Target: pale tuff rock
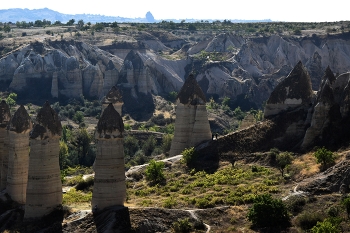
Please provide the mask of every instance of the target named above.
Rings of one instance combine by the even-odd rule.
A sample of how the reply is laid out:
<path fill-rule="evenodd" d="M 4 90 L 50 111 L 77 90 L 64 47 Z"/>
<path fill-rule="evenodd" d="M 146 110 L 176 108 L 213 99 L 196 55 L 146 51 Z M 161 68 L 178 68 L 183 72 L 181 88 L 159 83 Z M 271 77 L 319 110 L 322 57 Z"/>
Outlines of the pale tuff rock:
<path fill-rule="evenodd" d="M 122 93 L 117 87 L 113 86 L 104 98 L 102 102 L 102 112 L 106 109 L 109 104 L 111 103 L 117 112 L 121 115 L 122 115 L 123 98 Z"/>
<path fill-rule="evenodd" d="M 278 114 L 284 111 L 294 109 L 301 107 L 308 108 L 312 101 L 313 95 L 310 78 L 307 71 L 300 61 L 298 63 L 286 78 L 278 84 L 271 94 L 267 102 L 264 112 L 264 117 L 270 117 Z"/>
<path fill-rule="evenodd" d="M 62 186 L 60 174 L 59 159 L 59 141 L 62 130 L 62 127 L 57 114 L 50 106 L 48 102 L 46 102 L 39 112 L 36 119 L 36 123 L 30 134 L 30 147 L 31 145 L 28 173 L 27 193 L 24 218 L 38 218 L 48 214 L 62 204 Z"/>
<path fill-rule="evenodd" d="M 0 104 L 0 179 L 0 191 L 1 191 L 6 188 L 7 177 L 8 167 L 8 157 L 9 153 L 8 148 L 8 135 L 7 128 L 9 121 L 10 123 L 11 116 L 10 109 L 7 103 L 3 100 Z"/>
<path fill-rule="evenodd" d="M 175 129 L 174 138 L 172 141 L 170 152 L 169 152 L 171 156 L 180 154 L 186 148 L 192 147 L 203 141 L 211 139 L 211 132 L 210 128 L 205 104 L 206 102 L 205 96 L 193 75 L 191 74 L 185 82 L 178 95 L 177 100 L 176 112 Z"/>
<path fill-rule="evenodd" d="M 9 161 L 8 165 L 7 186 L 7 192 L 10 196 L 12 200 L 20 204 L 25 204 L 26 198 L 26 193 L 28 176 L 29 154 L 29 133 L 33 127 L 31 119 L 23 105 L 21 105 L 15 113 L 11 120 L 9 127 Z"/>
<path fill-rule="evenodd" d="M 99 120 L 95 134 L 97 141 L 97 152 L 94 167 L 95 173 L 92 200 L 92 210 L 101 210 L 107 207 L 118 205 L 123 205 L 126 197 L 125 170 L 124 165 L 124 157 L 123 138 L 122 134 L 124 130 L 124 127 L 122 119 L 119 113 L 113 107 L 111 102 L 103 112 L 101 117 Z"/>

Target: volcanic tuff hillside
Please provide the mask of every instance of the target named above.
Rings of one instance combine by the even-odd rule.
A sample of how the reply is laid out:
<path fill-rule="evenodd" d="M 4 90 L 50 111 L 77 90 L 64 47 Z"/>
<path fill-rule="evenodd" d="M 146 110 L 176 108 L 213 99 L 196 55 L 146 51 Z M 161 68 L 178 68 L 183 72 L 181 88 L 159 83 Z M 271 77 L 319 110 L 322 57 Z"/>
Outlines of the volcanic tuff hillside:
<path fill-rule="evenodd" d="M 329 66 L 334 73 L 342 73 L 350 70 L 350 33 L 335 35 L 300 37 L 272 35 L 263 37 L 247 38 L 231 33 L 223 33 L 196 43 L 191 42 L 165 31 L 141 32 L 135 34 L 132 41 L 116 41 L 110 45 L 92 46 L 85 42 L 69 40 L 35 42 L 23 46 L 7 54 L 0 59 L 0 81 L 2 90 L 11 90 L 19 93 L 19 98 L 29 101 L 54 98 L 62 99 L 75 98 L 83 95 L 87 98 L 98 99 L 103 97 L 112 86 L 117 84 L 122 90 L 126 98 L 125 105 L 126 110 L 130 112 L 143 111 L 145 115 L 153 112 L 154 108 L 151 94 L 166 96 L 171 91 L 179 91 L 185 79 L 192 70 L 197 70 L 196 79 L 206 95 L 216 98 L 226 96 L 244 108 L 259 107 L 265 102 L 275 86 L 286 76 L 298 61 L 302 62 L 310 74 L 313 90 L 318 90 L 324 70 Z"/>

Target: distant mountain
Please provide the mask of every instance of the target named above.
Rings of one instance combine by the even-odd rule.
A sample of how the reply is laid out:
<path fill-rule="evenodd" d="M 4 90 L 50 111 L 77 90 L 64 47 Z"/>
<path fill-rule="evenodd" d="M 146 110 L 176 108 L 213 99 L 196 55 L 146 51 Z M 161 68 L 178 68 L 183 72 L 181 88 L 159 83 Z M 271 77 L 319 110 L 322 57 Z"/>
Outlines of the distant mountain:
<path fill-rule="evenodd" d="M 36 20 L 41 20 L 45 19 L 50 21 L 53 23 L 56 21 L 60 21 L 63 23 L 67 23 L 70 19 L 74 19 L 77 21 L 81 19 L 87 22 L 95 23 L 98 22 L 127 22 L 144 23 L 148 23 L 159 22 L 163 20 L 168 21 L 172 21 L 178 23 L 183 19 L 168 19 L 155 20 L 151 12 L 147 12 L 144 18 L 127 18 L 116 16 L 110 16 L 90 14 L 65 14 L 46 8 L 29 10 L 31 9 L 12 8 L 14 9 L 8 9 L 0 10 L 0 22 L 12 22 L 14 23 L 18 21 L 34 22 Z M 271 22 L 271 19 L 259 20 L 239 20 L 235 19 L 230 21 L 234 23 L 255 22 Z M 185 18 L 186 22 L 191 22 L 200 21 L 205 19 L 186 19 Z M 215 21 L 215 19 L 206 19 L 205 20 L 210 22 Z"/>

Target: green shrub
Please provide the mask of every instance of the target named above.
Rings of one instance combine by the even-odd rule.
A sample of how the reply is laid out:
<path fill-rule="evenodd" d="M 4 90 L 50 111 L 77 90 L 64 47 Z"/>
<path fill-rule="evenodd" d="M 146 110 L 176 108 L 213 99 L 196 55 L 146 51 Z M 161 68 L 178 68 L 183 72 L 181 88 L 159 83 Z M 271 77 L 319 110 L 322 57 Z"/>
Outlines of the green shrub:
<path fill-rule="evenodd" d="M 169 208 L 170 209 L 176 206 L 177 204 L 176 199 L 172 198 L 174 197 L 170 197 L 166 199 L 165 199 L 163 203 L 163 207 L 165 208 Z"/>
<path fill-rule="evenodd" d="M 347 212 L 348 218 L 350 217 L 350 197 L 347 197 L 342 200 L 342 204 L 345 208 Z"/>
<path fill-rule="evenodd" d="M 324 147 L 318 149 L 317 150 L 314 154 L 317 160 L 317 163 L 319 163 L 325 168 L 329 167 L 330 165 L 334 164 L 335 158 L 333 152 L 332 152 L 328 150 Z"/>
<path fill-rule="evenodd" d="M 249 221 L 251 221 L 254 226 L 259 227 L 267 227 L 286 226 L 290 224 L 290 219 L 288 214 L 287 209 L 282 200 L 272 198 L 270 194 L 264 194 L 255 197 L 253 206 L 249 210 L 247 216 Z"/>
<path fill-rule="evenodd" d="M 72 188 L 69 191 L 63 194 L 63 204 L 68 204 L 86 202 L 91 202 L 92 196 L 92 192 L 84 193 L 81 191 L 77 191 L 76 189 Z"/>
<path fill-rule="evenodd" d="M 172 224 L 172 228 L 175 233 L 184 233 L 191 232 L 193 227 L 192 228 L 192 224 L 189 222 L 189 218 L 185 218 L 183 219 L 179 219 L 175 222 Z"/>
<path fill-rule="evenodd" d="M 159 183 L 165 180 L 165 177 L 163 171 L 164 166 L 164 162 L 160 161 L 151 160 L 145 171 L 146 179 L 152 182 L 153 183 Z"/>
<path fill-rule="evenodd" d="M 78 182 L 75 188 L 77 190 L 87 190 L 91 189 L 94 184 L 94 178 L 95 177 L 92 176 L 88 177 L 88 178 L 84 180 L 84 178 L 82 181 Z"/>
<path fill-rule="evenodd" d="M 323 221 L 324 217 L 321 213 L 315 212 L 303 212 L 303 213 L 299 215 L 296 219 L 296 225 L 298 226 L 304 230 L 308 230 L 315 226 L 317 223 Z"/>
<path fill-rule="evenodd" d="M 191 148 L 186 148 L 186 149 L 182 151 L 183 158 L 182 159 L 186 165 L 190 167 L 191 166 L 192 166 L 196 159 L 197 155 L 194 147 L 189 147 Z"/>
<path fill-rule="evenodd" d="M 339 228 L 340 221 L 336 218 L 329 218 L 331 219 L 326 219 L 322 222 L 317 222 L 316 226 L 315 226 L 311 229 L 311 233 L 339 233 L 341 232 Z"/>

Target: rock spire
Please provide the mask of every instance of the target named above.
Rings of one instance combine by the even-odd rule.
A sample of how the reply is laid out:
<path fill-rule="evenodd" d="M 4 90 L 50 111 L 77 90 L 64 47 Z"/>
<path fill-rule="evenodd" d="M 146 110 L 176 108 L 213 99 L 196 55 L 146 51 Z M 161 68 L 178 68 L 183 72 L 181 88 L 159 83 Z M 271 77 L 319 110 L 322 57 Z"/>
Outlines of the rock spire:
<path fill-rule="evenodd" d="M 10 109 L 7 103 L 3 100 L 2 100 L 0 104 L 0 191 L 1 191 L 6 188 L 7 177 L 8 167 L 8 157 L 9 153 L 8 148 L 8 137 L 7 128 L 9 121 L 10 123 L 11 116 Z"/>
<path fill-rule="evenodd" d="M 179 154 L 186 148 L 195 146 L 199 143 L 203 141 L 211 139 L 211 132 L 207 115 L 206 106 L 206 99 L 204 94 L 192 73 L 188 78 L 185 82 L 178 95 L 177 100 L 176 113 L 174 138 L 172 142 L 170 151 L 170 155 L 175 155 Z"/>
<path fill-rule="evenodd" d="M 122 114 L 123 99 L 122 92 L 115 86 L 113 86 L 109 91 L 105 97 L 102 102 L 102 113 L 110 103 L 112 103 L 115 109 L 121 116 Z"/>
<path fill-rule="evenodd" d="M 14 114 L 9 125 L 9 161 L 8 165 L 7 186 L 7 192 L 10 196 L 12 200 L 20 204 L 25 204 L 26 198 L 26 192 L 28 177 L 29 153 L 29 132 L 33 129 L 32 121 L 26 110 L 22 104 Z"/>
<path fill-rule="evenodd" d="M 276 115 L 281 112 L 291 109 L 297 108 L 304 105 L 306 107 L 312 102 L 313 94 L 310 77 L 306 69 L 300 60 L 287 77 L 278 84 L 271 94 L 267 102 L 264 112 L 264 117 L 267 118 Z"/>
<path fill-rule="evenodd" d="M 50 106 L 48 102 L 46 102 L 39 112 L 36 119 L 36 123 L 30 134 L 30 144 L 31 148 L 30 155 L 28 173 L 27 193 L 25 209 L 25 218 L 38 218 L 48 214 L 53 211 L 56 207 L 60 206 L 62 202 L 62 185 L 60 176 L 59 159 L 59 141 L 62 129 L 62 127 L 57 114 Z"/>
<path fill-rule="evenodd" d="M 92 201 L 92 210 L 101 210 L 107 207 L 119 205 L 123 205 L 126 197 L 125 172 L 124 163 L 124 155 L 123 138 L 122 134 L 124 130 L 124 127 L 122 119 L 119 113 L 114 108 L 111 102 L 104 111 L 98 123 L 95 135 L 97 142 L 97 152 L 94 166 L 95 174 Z"/>

